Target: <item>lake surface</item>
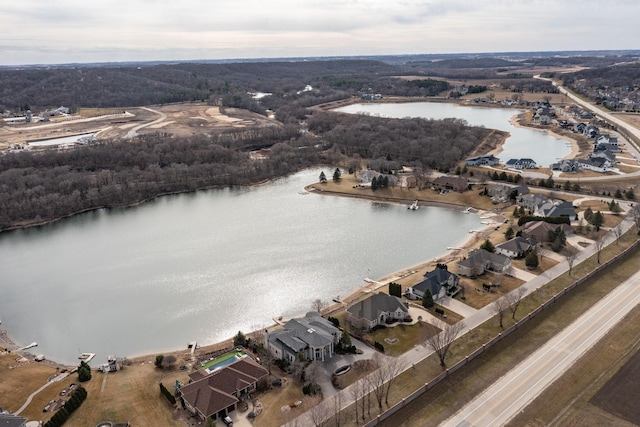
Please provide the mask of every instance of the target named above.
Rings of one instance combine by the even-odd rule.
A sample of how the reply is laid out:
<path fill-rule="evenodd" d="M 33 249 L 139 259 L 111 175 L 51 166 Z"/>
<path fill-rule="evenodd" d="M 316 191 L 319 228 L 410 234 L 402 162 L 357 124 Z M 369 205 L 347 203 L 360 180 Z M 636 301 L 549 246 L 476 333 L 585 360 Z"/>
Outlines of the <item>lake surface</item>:
<path fill-rule="evenodd" d="M 387 103 L 355 104 L 339 108 L 334 111 L 357 114 L 365 114 L 396 118 L 415 117 L 436 119 L 459 118 L 466 120 L 469 125 L 478 126 L 510 132 L 510 137 L 505 141 L 502 152 L 497 155 L 503 164 L 512 158 L 532 158 L 540 167 L 547 167 L 558 160 L 567 156 L 571 153 L 571 147 L 566 141 L 552 136 L 543 131 L 527 128 L 516 127 L 510 123 L 511 118 L 519 114 L 520 110 L 508 108 L 499 108 L 464 106 L 452 103 L 418 102 L 414 103 Z"/>
<path fill-rule="evenodd" d="M 469 237 L 468 230 L 482 228 L 479 216 L 436 207 L 409 211 L 406 206 L 381 204 L 355 199 L 301 193 L 305 185 L 316 182 L 322 169 L 312 169 L 258 187 L 206 191 L 166 197 L 132 208 L 96 211 L 38 228 L 0 233 L 0 317 L 2 325 L 19 344 L 39 343 L 32 353 L 75 365 L 80 352 L 96 352 L 96 363 L 104 363 L 109 353 L 121 357 L 186 347 L 191 340 L 205 345 L 233 337 L 239 330 L 247 332 L 271 325 L 275 316 L 293 317 L 311 310 L 312 301 L 318 298 L 328 301 L 339 295 L 344 297 L 363 285 L 365 277 L 377 279 L 443 254 L 448 246 L 458 246 Z M 332 176 L 333 171 L 325 167 L 324 172 Z"/>

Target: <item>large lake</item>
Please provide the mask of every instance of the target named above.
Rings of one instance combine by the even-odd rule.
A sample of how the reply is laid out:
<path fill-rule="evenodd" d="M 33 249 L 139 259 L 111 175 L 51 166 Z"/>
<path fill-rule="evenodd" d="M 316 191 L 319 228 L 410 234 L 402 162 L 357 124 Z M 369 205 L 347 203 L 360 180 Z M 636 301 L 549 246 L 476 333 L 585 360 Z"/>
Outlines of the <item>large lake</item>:
<path fill-rule="evenodd" d="M 482 227 L 478 216 L 441 208 L 423 208 L 411 212 L 406 206 L 379 204 L 362 200 L 302 193 L 304 186 L 317 181 L 321 169 L 311 169 L 260 187 L 204 191 L 161 198 L 134 208 L 95 211 L 39 228 L 0 233 L 0 318 L 3 326 L 20 345 L 36 341 L 40 345 L 31 351 L 54 360 L 76 364 L 79 352 L 94 352 L 101 364 L 109 354 L 129 356 L 185 347 L 193 339 L 204 345 L 232 337 L 240 330 L 247 332 L 271 325 L 276 316 L 292 317 L 310 310 L 313 299 L 329 300 L 349 294 L 364 284 L 364 277 L 376 279 L 443 254 L 448 246 L 457 246 L 467 239 L 469 230 Z M 325 174 L 332 175 L 332 170 L 326 167 Z"/>
<path fill-rule="evenodd" d="M 367 114 L 393 118 L 416 117 L 436 119 L 459 118 L 466 120 L 469 125 L 478 126 L 510 132 L 510 137 L 506 140 L 502 150 L 498 155 L 502 163 L 506 163 L 510 158 L 532 158 L 540 167 L 547 167 L 558 160 L 567 156 L 571 153 L 571 147 L 566 141 L 552 136 L 543 131 L 526 128 L 516 127 L 509 121 L 522 111 L 516 109 L 463 106 L 452 103 L 417 102 L 413 103 L 386 103 L 354 104 L 334 110 L 341 112 Z"/>

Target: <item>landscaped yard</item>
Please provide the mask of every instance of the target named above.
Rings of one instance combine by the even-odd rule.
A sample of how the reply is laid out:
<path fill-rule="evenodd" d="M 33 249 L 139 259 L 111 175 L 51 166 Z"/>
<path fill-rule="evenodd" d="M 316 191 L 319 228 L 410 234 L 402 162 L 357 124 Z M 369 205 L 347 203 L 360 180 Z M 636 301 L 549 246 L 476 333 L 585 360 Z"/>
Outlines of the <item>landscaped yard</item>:
<path fill-rule="evenodd" d="M 479 309 L 491 303 L 505 294 L 511 291 L 525 282 L 512 276 L 495 274 L 496 273 L 488 272 L 474 279 L 466 277 L 461 277 L 460 282 L 466 287 L 464 303 L 476 309 Z M 492 287 L 490 292 L 485 291 L 481 284 L 497 284 L 501 286 Z M 455 298 L 460 300 L 460 294 Z"/>
<path fill-rule="evenodd" d="M 398 356 L 412 349 L 412 348 L 425 342 L 427 338 L 439 332 L 439 329 L 432 325 L 423 321 L 420 321 L 413 325 L 399 324 L 396 326 L 378 329 L 373 332 L 365 334 L 364 338 L 369 342 L 373 342 L 377 341 L 383 345 L 385 350 L 385 354 L 392 356 Z"/>

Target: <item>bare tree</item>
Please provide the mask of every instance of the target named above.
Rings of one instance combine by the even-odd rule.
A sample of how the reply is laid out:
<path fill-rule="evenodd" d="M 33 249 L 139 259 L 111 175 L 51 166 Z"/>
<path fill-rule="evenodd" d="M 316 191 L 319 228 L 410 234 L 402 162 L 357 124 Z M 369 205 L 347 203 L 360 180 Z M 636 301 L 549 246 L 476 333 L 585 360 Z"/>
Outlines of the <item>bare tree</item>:
<path fill-rule="evenodd" d="M 389 406 L 388 399 L 389 394 L 392 386 L 398 376 L 402 371 L 403 366 L 399 358 L 389 357 L 385 361 L 388 380 L 385 395 L 385 403 Z"/>
<path fill-rule="evenodd" d="M 426 345 L 434 351 L 438 356 L 441 366 L 446 368 L 445 359 L 447 354 L 452 343 L 464 329 L 464 321 L 460 321 L 454 324 L 445 326 L 445 327 L 441 332 L 430 337 L 426 341 Z"/>
<path fill-rule="evenodd" d="M 604 246 L 604 239 L 602 235 L 597 232 L 595 232 L 593 237 L 596 253 L 597 263 L 600 264 L 601 260 L 601 253 Z"/>
<path fill-rule="evenodd" d="M 509 303 L 509 308 L 512 313 L 512 319 L 515 320 L 515 316 L 518 308 L 526 291 L 526 290 L 522 285 L 513 291 L 508 293 L 505 297 Z"/>
<path fill-rule="evenodd" d="M 614 234 L 616 238 L 616 244 L 619 244 L 619 240 L 623 233 L 623 231 L 620 223 L 613 229 Z"/>
<path fill-rule="evenodd" d="M 509 309 L 509 300 L 505 297 L 501 297 L 493 302 L 491 306 L 493 314 L 494 314 L 498 317 L 499 325 L 502 330 L 503 327 L 503 321 L 505 312 Z"/>
<path fill-rule="evenodd" d="M 629 213 L 634 222 L 636 229 L 637 234 L 640 235 L 640 205 L 636 204 L 629 209 Z"/>
<path fill-rule="evenodd" d="M 385 383 L 387 379 L 386 374 L 385 363 L 384 356 L 378 353 L 374 353 L 374 361 L 377 367 L 373 372 L 366 377 L 368 381 L 376 399 L 380 413 L 382 409 L 382 402 L 384 395 L 385 387 Z"/>
<path fill-rule="evenodd" d="M 572 269 L 574 265 L 577 258 L 578 252 L 576 249 L 571 246 L 566 246 L 565 249 L 564 256 L 569 268 L 569 275 L 572 276 Z"/>
<path fill-rule="evenodd" d="M 544 247 L 542 243 L 538 245 L 536 249 L 537 254 L 539 255 L 541 259 L 549 255 L 550 251 L 548 248 Z"/>
<path fill-rule="evenodd" d="M 319 312 L 317 313 L 322 313 L 322 312 L 327 305 L 327 303 L 318 298 L 312 302 L 312 306 L 313 310 Z"/>
<path fill-rule="evenodd" d="M 307 416 L 310 423 L 315 427 L 321 427 L 324 423 L 327 410 L 326 406 L 319 395 L 316 395 L 309 399 L 307 405 L 308 405 Z"/>
<path fill-rule="evenodd" d="M 359 399 L 362 397 L 361 392 L 361 388 L 359 383 L 360 381 L 364 381 L 364 379 L 360 379 L 353 384 L 350 389 L 350 394 L 354 401 L 355 415 L 356 415 L 355 419 L 358 420 L 358 416 L 359 414 L 358 409 Z"/>
<path fill-rule="evenodd" d="M 341 421 L 340 412 L 341 414 L 342 398 L 342 393 L 338 392 L 333 395 L 332 399 L 334 412 L 334 422 L 336 427 L 340 427 Z"/>

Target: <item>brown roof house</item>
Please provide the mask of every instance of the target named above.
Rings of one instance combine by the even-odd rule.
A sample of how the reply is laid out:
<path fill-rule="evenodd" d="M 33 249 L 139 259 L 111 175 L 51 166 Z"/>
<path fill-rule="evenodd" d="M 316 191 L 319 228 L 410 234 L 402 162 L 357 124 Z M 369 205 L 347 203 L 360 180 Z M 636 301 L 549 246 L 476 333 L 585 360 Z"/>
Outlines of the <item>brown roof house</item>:
<path fill-rule="evenodd" d="M 465 276 L 476 276 L 481 275 L 486 271 L 494 271 L 500 273 L 506 273 L 511 267 L 511 259 L 506 256 L 492 253 L 484 249 L 474 249 L 462 260 L 457 264 L 458 274 Z"/>
<path fill-rule="evenodd" d="M 203 370 L 199 370 L 190 374 L 191 382 L 179 388 L 179 392 L 185 404 L 186 408 L 204 420 L 208 417 L 215 419 L 222 418 L 235 410 L 239 402 L 256 389 L 265 388 L 267 384 L 268 371 L 250 357 L 246 356 L 227 366 L 208 374 Z"/>
<path fill-rule="evenodd" d="M 435 179 L 431 184 L 435 189 L 442 191 L 455 191 L 462 192 L 468 190 L 468 181 L 466 178 L 459 176 L 454 176 L 444 175 Z"/>
<path fill-rule="evenodd" d="M 407 303 L 402 301 L 399 297 L 378 293 L 370 296 L 364 300 L 353 305 L 347 309 L 347 321 L 355 328 L 365 330 L 370 330 L 379 325 L 383 325 L 389 321 L 396 320 L 402 321 L 409 317 Z"/>
<path fill-rule="evenodd" d="M 521 235 L 526 238 L 533 239 L 539 242 L 545 242 L 549 241 L 549 231 L 555 231 L 559 227 L 567 234 L 572 233 L 572 228 L 567 224 L 554 224 L 548 223 L 544 221 L 533 221 L 526 224 L 522 231 Z"/>

